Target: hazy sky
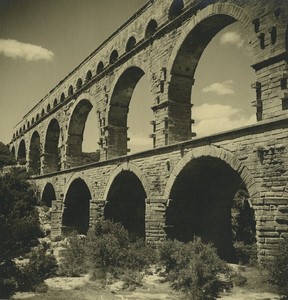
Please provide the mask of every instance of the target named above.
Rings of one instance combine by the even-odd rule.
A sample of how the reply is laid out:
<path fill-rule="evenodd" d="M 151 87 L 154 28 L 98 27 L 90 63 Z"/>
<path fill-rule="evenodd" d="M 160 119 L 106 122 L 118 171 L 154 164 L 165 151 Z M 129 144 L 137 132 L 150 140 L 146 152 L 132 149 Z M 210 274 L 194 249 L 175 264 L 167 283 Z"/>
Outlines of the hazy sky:
<path fill-rule="evenodd" d="M 147 0 L 13 0 L 0 0 L 0 141 L 6 143 L 10 142 L 13 132 L 13 128 L 27 112 L 100 44 L 106 38 L 142 6 Z M 249 66 L 253 63 L 245 37 L 245 33 L 237 23 L 228 27 L 219 33 L 212 41 L 204 52 L 198 67 L 195 77 L 196 81 L 192 93 L 193 117 L 196 121 L 193 131 L 197 132 L 199 136 L 212 133 L 216 130 L 221 131 L 255 122 L 255 109 L 251 108 L 250 102 L 255 99 L 254 92 L 250 87 L 255 78 L 253 71 Z M 150 107 L 152 103 L 152 98 L 147 88 L 147 80 L 143 77 L 137 85 L 131 101 L 128 121 L 130 141 L 129 146 L 134 152 L 144 149 L 151 148 L 152 143 L 147 136 L 152 131 L 149 122 L 153 116 Z M 96 148 L 95 130 L 91 130 L 96 121 L 95 113 L 91 112 L 88 119 L 84 137 L 84 150 L 90 151 Z"/>

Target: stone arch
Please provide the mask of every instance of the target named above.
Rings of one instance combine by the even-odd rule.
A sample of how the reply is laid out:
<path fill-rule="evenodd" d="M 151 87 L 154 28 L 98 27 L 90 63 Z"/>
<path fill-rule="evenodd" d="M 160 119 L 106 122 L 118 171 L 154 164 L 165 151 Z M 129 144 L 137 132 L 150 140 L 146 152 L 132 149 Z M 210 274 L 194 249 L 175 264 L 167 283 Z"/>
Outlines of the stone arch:
<path fill-rule="evenodd" d="M 106 200 L 108 196 L 108 194 L 115 179 L 120 173 L 124 171 L 128 171 L 134 173 L 139 179 L 142 184 L 144 189 L 147 196 L 148 198 L 150 191 L 149 189 L 150 185 L 148 181 L 139 168 L 135 164 L 128 162 L 120 165 L 115 169 L 114 170 L 110 176 L 105 189 L 103 199 Z"/>
<path fill-rule="evenodd" d="M 41 116 L 42 118 L 45 114 L 45 112 L 44 107 L 41 112 Z"/>
<path fill-rule="evenodd" d="M 166 211 L 166 232 L 169 238 L 175 238 L 187 242 L 192 239 L 196 235 L 200 236 L 204 242 L 213 242 L 218 250 L 218 254 L 223 258 L 229 261 L 236 261 L 237 258 L 233 244 L 232 221 L 232 209 L 236 195 L 240 190 L 247 191 L 248 199 L 250 198 L 250 202 L 257 197 L 256 183 L 247 168 L 231 153 L 224 149 L 213 146 L 203 146 L 191 150 L 180 160 L 173 170 L 168 180 L 165 192 L 165 197 L 169 199 Z M 254 242 L 256 237 L 255 220 L 252 213 L 251 220 Z"/>
<path fill-rule="evenodd" d="M 63 102 L 65 99 L 65 93 L 63 92 L 60 97 L 60 102 Z"/>
<path fill-rule="evenodd" d="M 81 78 L 78 78 L 76 85 L 78 91 L 80 88 L 81 88 L 83 83 Z"/>
<path fill-rule="evenodd" d="M 125 51 L 128 52 L 129 52 L 134 48 L 136 44 L 136 40 L 134 36 L 131 36 L 128 40 L 126 44 L 126 48 Z"/>
<path fill-rule="evenodd" d="M 106 117 L 109 132 L 108 137 L 108 142 L 111 146 L 110 150 L 109 157 L 113 157 L 127 154 L 127 123 L 129 107 L 130 101 L 134 90 L 139 80 L 146 74 L 145 69 L 142 65 L 138 66 L 134 64 L 126 65 L 119 71 L 120 75 L 116 78 L 112 86 L 111 91 L 111 95 Z"/>
<path fill-rule="evenodd" d="M 244 183 L 247 188 L 253 206 L 253 199 L 259 198 L 256 183 L 253 177 L 245 165 L 238 160 L 237 157 L 230 152 L 222 148 L 211 145 L 207 146 L 204 146 L 193 149 L 186 154 L 176 165 L 172 171 L 166 185 L 164 193 L 164 198 L 169 199 L 171 192 L 172 187 L 177 177 L 184 168 L 191 160 L 202 157 L 210 157 L 217 158 L 223 161 L 239 174 Z"/>
<path fill-rule="evenodd" d="M 114 64 L 118 59 L 119 55 L 117 50 L 115 48 L 111 53 L 109 60 L 110 65 L 111 64 Z"/>
<path fill-rule="evenodd" d="M 73 94 L 73 87 L 71 84 L 68 89 L 68 96 L 72 96 Z"/>
<path fill-rule="evenodd" d="M 92 199 L 91 192 L 86 182 L 82 178 L 78 177 L 73 180 L 68 186 L 68 189 L 65 195 L 64 200 L 64 205 L 62 219 L 62 233 L 65 235 L 75 230 L 80 234 L 86 234 L 88 230 L 90 223 L 90 200 Z"/>
<path fill-rule="evenodd" d="M 81 164 L 82 156 L 82 149 L 83 135 L 85 127 L 86 122 L 89 114 L 93 107 L 92 103 L 87 99 L 82 99 L 76 102 L 72 111 L 68 127 L 67 147 L 66 150 L 66 159 L 68 166 L 72 167 Z"/>
<path fill-rule="evenodd" d="M 40 173 L 41 168 L 40 155 L 40 136 L 38 132 L 36 131 L 34 131 L 31 138 L 30 142 L 29 155 L 29 171 L 34 175 L 39 175 Z"/>
<path fill-rule="evenodd" d="M 91 70 L 88 70 L 86 74 L 85 81 L 88 82 L 92 79 L 92 74 Z"/>
<path fill-rule="evenodd" d="M 134 164 L 126 163 L 116 168 L 110 177 L 109 182 L 106 188 L 105 196 L 106 204 L 104 210 L 104 217 L 113 221 L 121 223 L 128 231 L 130 239 L 134 240 L 137 238 L 145 238 L 145 200 L 147 197 L 147 192 L 144 186 L 147 182 L 143 183 L 143 177 L 139 169 Z"/>
<path fill-rule="evenodd" d="M 242 8 L 230 3 L 216 3 L 207 6 L 197 13 L 185 27 L 177 41 L 176 41 L 167 65 L 167 82 L 169 82 L 168 91 L 168 98 L 174 106 L 168 107 L 170 120 L 174 125 L 169 132 L 169 142 L 176 142 L 191 139 L 191 93 L 194 82 L 194 76 L 197 66 L 202 54 L 214 36 L 224 28 L 229 25 L 237 21 L 242 25 L 247 32 L 247 35 L 252 38 L 257 39 L 256 35 L 253 31 L 252 19 L 246 13 Z M 176 113 L 182 108 L 183 114 Z"/>
<path fill-rule="evenodd" d="M 97 66 L 96 73 L 97 75 L 101 73 L 104 69 L 104 63 L 101 61 L 100 61 Z"/>
<path fill-rule="evenodd" d="M 36 120 L 37 122 L 40 118 L 39 112 L 36 116 Z"/>
<path fill-rule="evenodd" d="M 55 97 L 53 104 L 53 108 L 55 108 L 56 107 L 58 103 L 57 104 L 57 99 Z"/>
<path fill-rule="evenodd" d="M 20 165 L 25 165 L 26 163 L 26 146 L 25 141 L 23 138 L 19 144 L 17 154 L 17 160 Z"/>
<path fill-rule="evenodd" d="M 158 25 L 157 21 L 155 19 L 151 19 L 147 25 L 145 32 L 145 38 L 149 38 L 153 36 L 156 31 L 157 31 Z"/>
<path fill-rule="evenodd" d="M 48 112 L 46 113 L 50 112 L 51 108 L 50 104 L 48 104 L 47 107 L 46 111 Z"/>
<path fill-rule="evenodd" d="M 57 119 L 53 118 L 49 123 L 48 128 L 47 126 L 46 132 L 44 150 L 44 154 L 43 171 L 45 174 L 48 173 L 55 172 L 60 170 L 60 150 L 59 146 L 60 138 L 60 127 L 59 123 Z"/>
<path fill-rule="evenodd" d="M 184 4 L 183 0 L 173 0 L 173 1 L 170 7 L 168 15 L 169 20 L 171 20 L 175 18 L 182 13 L 183 7 L 184 9 Z"/>
<path fill-rule="evenodd" d="M 42 192 L 41 200 L 43 204 L 51 208 L 52 206 L 52 201 L 56 200 L 56 195 L 54 187 L 52 183 L 48 182 L 45 186 Z"/>

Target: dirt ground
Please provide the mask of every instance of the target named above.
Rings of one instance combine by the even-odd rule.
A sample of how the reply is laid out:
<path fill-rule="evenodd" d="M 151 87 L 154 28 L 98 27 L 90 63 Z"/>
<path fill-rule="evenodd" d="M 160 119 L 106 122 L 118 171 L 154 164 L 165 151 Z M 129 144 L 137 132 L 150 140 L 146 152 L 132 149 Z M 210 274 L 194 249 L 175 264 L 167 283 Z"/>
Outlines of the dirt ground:
<path fill-rule="evenodd" d="M 164 282 L 163 278 L 157 272 L 143 277 L 143 286 L 131 291 L 123 288 L 123 282 L 117 282 L 113 284 L 105 286 L 98 281 L 90 281 L 88 275 L 81 277 L 57 277 L 48 279 L 45 281 L 48 287 L 48 291 L 41 293 L 19 293 L 15 295 L 14 299 L 41 300 L 64 300 L 68 299 L 75 300 L 120 300 L 142 300 L 140 299 L 160 300 L 165 299 L 170 300 L 185 299 L 184 295 L 173 290 L 167 282 Z M 275 293 L 275 288 L 267 283 L 265 274 L 261 271 L 252 267 L 239 268 L 233 265 L 234 270 L 236 268 L 238 273 L 248 280 L 242 287 L 234 286 L 232 290 L 221 294 L 218 299 L 227 300 L 279 300 L 281 297 Z"/>

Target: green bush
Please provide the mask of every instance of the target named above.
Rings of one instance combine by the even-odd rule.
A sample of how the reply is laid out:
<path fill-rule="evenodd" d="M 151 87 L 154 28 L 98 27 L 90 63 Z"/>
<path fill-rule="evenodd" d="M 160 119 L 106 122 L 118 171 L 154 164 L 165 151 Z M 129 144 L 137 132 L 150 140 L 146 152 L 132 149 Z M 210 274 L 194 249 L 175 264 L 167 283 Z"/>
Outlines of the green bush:
<path fill-rule="evenodd" d="M 160 260 L 166 268 L 166 275 L 168 280 L 172 282 L 172 287 L 178 290 L 184 291 L 187 296 L 187 299 L 200 300 L 216 297 L 223 288 L 227 288 L 231 286 L 231 283 L 224 280 L 218 275 L 222 274 L 223 279 L 226 274 L 228 279 L 229 270 L 228 266 L 217 256 L 216 251 L 212 246 L 202 243 L 200 238 L 196 237 L 194 240 L 186 244 L 178 241 L 168 241 L 159 246 L 160 256 Z"/>
<path fill-rule="evenodd" d="M 75 276 L 80 276 L 80 275 L 85 273 L 86 272 L 85 257 L 85 245 L 86 241 L 85 240 L 86 238 L 82 236 L 78 236 L 76 232 L 74 232 L 68 237 L 68 241 L 63 257 L 59 266 L 59 274 L 61 275 L 74 277 Z"/>
<path fill-rule="evenodd" d="M 285 238 L 282 243 L 280 243 L 277 250 L 277 254 L 275 256 L 273 260 L 269 265 L 268 263 L 268 269 L 270 276 L 271 282 L 277 286 L 279 292 L 287 297 L 288 297 L 288 238 Z"/>

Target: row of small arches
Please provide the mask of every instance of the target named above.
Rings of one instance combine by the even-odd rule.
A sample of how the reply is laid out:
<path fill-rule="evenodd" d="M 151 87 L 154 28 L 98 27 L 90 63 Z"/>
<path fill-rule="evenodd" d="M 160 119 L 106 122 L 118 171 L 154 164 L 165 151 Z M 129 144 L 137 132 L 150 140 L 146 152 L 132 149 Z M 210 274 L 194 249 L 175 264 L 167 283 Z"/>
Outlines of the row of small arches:
<path fill-rule="evenodd" d="M 47 104 L 46 111 L 42 108 L 41 114 L 38 113 L 35 118 L 32 118 L 31 122 L 29 121 L 13 134 L 13 138 L 15 139 L 25 131 L 27 130 L 36 122 L 42 117 L 44 117 L 45 114 L 50 112 L 52 108 L 50 104 Z M 183 1 L 174 0 L 170 8 L 169 13 L 169 18 L 170 20 L 174 18 L 181 13 L 184 7 Z M 149 38 L 154 35 L 158 28 L 158 24 L 155 19 L 151 19 L 146 27 L 145 34 L 145 39 Z M 137 42 L 135 37 L 131 36 L 126 43 L 125 52 L 129 52 L 136 46 Z M 115 48 L 111 53 L 109 59 L 109 65 L 114 64 L 118 60 L 119 56 L 118 52 Z M 53 108 L 55 108 L 67 98 L 64 92 L 60 95 L 60 103 L 55 97 L 53 104 Z M 98 75 L 104 71 L 105 66 L 103 62 L 104 61 L 100 61 L 97 66 L 95 75 Z M 93 76 L 91 69 L 87 71 L 85 79 L 85 83 L 89 82 Z M 76 92 L 83 86 L 83 82 L 81 78 L 78 78 L 76 85 Z M 74 94 L 74 90 L 73 85 L 69 85 L 68 92 L 67 96 L 70 97 Z"/>

